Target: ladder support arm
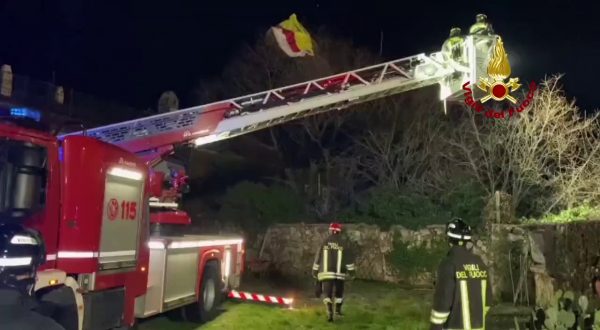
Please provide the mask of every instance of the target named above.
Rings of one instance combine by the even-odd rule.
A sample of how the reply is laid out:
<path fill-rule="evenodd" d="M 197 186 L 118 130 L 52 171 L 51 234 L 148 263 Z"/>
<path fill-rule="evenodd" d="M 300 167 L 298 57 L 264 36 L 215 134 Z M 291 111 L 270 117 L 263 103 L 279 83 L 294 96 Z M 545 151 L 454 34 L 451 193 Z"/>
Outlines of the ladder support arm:
<path fill-rule="evenodd" d="M 218 102 L 91 129 L 86 131 L 87 135 L 109 142 L 135 153 L 154 154 L 160 158 L 161 152 L 176 144 L 187 143 L 202 145 L 218 141 L 319 113 L 348 107 L 352 105 L 431 85 L 437 84 L 453 71 L 439 61 L 437 53 L 430 56 L 422 54 L 375 65 L 289 86 Z M 61 136 L 80 135 L 83 131 L 65 134 Z"/>

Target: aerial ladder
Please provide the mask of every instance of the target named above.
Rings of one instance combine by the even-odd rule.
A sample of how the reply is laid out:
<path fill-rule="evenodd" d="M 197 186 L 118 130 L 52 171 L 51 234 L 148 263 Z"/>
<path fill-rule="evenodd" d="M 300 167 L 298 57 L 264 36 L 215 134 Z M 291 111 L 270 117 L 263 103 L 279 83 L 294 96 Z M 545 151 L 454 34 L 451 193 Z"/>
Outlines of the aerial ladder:
<path fill-rule="evenodd" d="M 500 36 L 494 35 L 467 35 L 461 45 L 457 56 L 451 56 L 444 50 L 427 55 L 423 53 L 416 55 L 270 90 L 216 102 L 80 131 L 72 132 L 57 136 L 61 140 L 70 135 L 85 135 L 120 147 L 140 157 L 151 169 L 150 180 L 157 186 L 166 183 L 165 188 L 153 190 L 149 205 L 153 211 L 151 218 L 152 223 L 171 224 L 189 224 L 191 220 L 188 214 L 179 210 L 179 201 L 188 188 L 184 166 L 171 163 L 167 157 L 173 154 L 177 145 L 203 146 L 328 111 L 343 110 L 358 104 L 438 84 L 440 88 L 440 98 L 446 111 L 446 102 L 460 100 L 465 83 L 476 83 L 480 76 L 485 75 L 491 52 Z M 474 88 L 473 97 L 477 99 L 478 91 Z"/>
<path fill-rule="evenodd" d="M 446 110 L 446 101 L 456 101 L 458 95 L 462 95 L 462 85 L 467 82 L 477 82 L 478 77 L 485 73 L 490 52 L 497 40 L 498 35 L 469 35 L 464 38 L 459 58 L 450 58 L 442 52 L 436 52 L 429 55 L 420 54 L 275 89 L 212 103 L 80 131 L 63 134 L 59 138 L 71 135 L 87 135 L 121 147 L 140 156 L 151 166 L 161 163 L 163 159 L 174 151 L 174 146 L 180 144 L 190 144 L 194 146 L 202 146 L 328 111 L 347 109 L 354 105 L 433 85 L 440 84 L 440 98 Z"/>

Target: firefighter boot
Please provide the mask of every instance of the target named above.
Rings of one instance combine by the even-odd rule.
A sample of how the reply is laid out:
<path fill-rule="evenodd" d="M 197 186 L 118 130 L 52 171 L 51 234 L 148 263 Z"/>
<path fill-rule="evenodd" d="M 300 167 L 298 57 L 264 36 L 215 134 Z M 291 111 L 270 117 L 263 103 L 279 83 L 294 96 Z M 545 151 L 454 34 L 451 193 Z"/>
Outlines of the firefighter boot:
<path fill-rule="evenodd" d="M 336 298 L 335 303 L 335 313 L 336 315 L 341 317 L 345 315 L 342 313 L 342 309 L 343 299 L 341 298 Z"/>
<path fill-rule="evenodd" d="M 330 298 L 326 298 L 323 300 L 326 306 L 327 310 L 327 321 L 329 322 L 333 322 L 333 304 Z"/>

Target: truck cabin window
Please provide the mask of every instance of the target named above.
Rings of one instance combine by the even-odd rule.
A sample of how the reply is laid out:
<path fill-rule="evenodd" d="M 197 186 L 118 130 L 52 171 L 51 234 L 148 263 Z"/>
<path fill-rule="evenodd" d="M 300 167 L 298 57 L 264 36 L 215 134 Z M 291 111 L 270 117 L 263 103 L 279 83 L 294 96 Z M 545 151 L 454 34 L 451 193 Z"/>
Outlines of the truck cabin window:
<path fill-rule="evenodd" d="M 7 139 L 0 139 L 0 217 L 4 220 L 21 220 L 42 209 L 45 205 L 46 193 L 47 167 L 47 153 L 45 148 L 26 142 Z"/>

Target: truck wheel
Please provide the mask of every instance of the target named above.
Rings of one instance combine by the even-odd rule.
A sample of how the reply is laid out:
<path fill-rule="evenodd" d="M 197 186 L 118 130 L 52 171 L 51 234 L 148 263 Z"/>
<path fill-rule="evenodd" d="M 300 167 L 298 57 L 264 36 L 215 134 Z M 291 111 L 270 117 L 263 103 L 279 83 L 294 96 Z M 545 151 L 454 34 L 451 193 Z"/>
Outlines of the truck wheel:
<path fill-rule="evenodd" d="M 67 330 L 78 330 L 78 315 L 75 297 L 71 288 L 66 286 L 57 286 L 55 287 L 49 287 L 41 289 L 36 292 L 36 296 L 38 300 L 38 308 L 37 312 L 43 315 L 51 318 Z"/>
<path fill-rule="evenodd" d="M 202 285 L 199 299 L 196 303 L 183 307 L 182 312 L 183 317 L 186 321 L 197 322 L 207 322 L 215 318 L 218 313 L 218 308 L 222 301 L 222 297 L 220 287 L 220 274 L 218 264 L 211 262 L 206 265 L 202 281 Z"/>

